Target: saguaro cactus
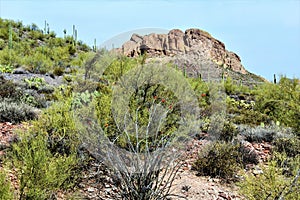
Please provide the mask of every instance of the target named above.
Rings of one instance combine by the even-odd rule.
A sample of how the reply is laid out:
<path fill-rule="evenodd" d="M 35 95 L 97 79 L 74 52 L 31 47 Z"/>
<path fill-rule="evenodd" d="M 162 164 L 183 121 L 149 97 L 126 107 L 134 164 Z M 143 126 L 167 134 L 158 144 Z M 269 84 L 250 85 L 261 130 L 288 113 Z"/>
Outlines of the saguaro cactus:
<path fill-rule="evenodd" d="M 97 50 L 96 42 L 96 38 L 95 37 L 94 42 L 93 50 L 96 52 Z"/>
<path fill-rule="evenodd" d="M 12 27 L 10 23 L 9 26 L 9 38 L 8 45 L 9 49 L 12 49 L 13 48 L 12 39 Z"/>

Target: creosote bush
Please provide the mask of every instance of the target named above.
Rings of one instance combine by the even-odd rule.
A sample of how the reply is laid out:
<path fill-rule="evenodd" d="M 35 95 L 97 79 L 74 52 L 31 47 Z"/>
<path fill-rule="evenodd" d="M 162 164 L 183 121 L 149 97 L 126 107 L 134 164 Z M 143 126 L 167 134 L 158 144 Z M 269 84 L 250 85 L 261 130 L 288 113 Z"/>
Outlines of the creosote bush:
<path fill-rule="evenodd" d="M 74 173 L 74 169 L 77 163 L 76 154 L 66 155 L 55 154 L 48 149 L 47 134 L 41 130 L 38 132 L 32 130 L 25 133 L 20 133 L 20 141 L 12 145 L 12 149 L 10 153 L 10 161 L 13 168 L 17 169 L 17 176 L 20 181 L 19 190 L 19 195 L 18 199 L 49 199 L 49 197 L 59 189 L 65 189 L 73 186 L 76 177 Z"/>
<path fill-rule="evenodd" d="M 300 198 L 300 192 L 299 187 L 300 183 L 299 179 L 300 171 L 298 171 L 292 178 L 288 178 L 282 175 L 283 169 L 277 167 L 277 161 L 271 161 L 265 166 L 261 166 L 263 173 L 258 176 L 255 176 L 251 174 L 244 174 L 245 180 L 241 181 L 238 185 L 240 186 L 240 193 L 248 199 L 250 200 L 265 199 L 286 199 L 295 200 Z"/>
<path fill-rule="evenodd" d="M 31 122 L 31 126 L 26 130 L 18 130 L 19 141 L 13 144 L 11 149 L 8 153 L 7 165 L 16 169 L 20 187 L 18 192 L 19 196 L 18 199 L 48 199 L 58 190 L 72 188 L 80 175 L 77 171 L 79 167 L 78 156 L 78 147 L 79 143 L 75 120 L 72 116 L 71 103 L 71 99 L 65 98 L 64 102 L 61 101 L 53 104 L 43 112 L 37 120 Z"/>
<path fill-rule="evenodd" d="M 233 180 L 235 173 L 241 168 L 242 158 L 241 154 L 239 151 L 239 145 L 234 145 L 230 143 L 223 142 L 217 141 L 206 146 L 204 150 L 200 153 L 198 158 L 193 164 L 193 170 L 196 170 L 200 176 L 201 175 L 221 178 L 227 181 Z"/>
<path fill-rule="evenodd" d="M 294 157 L 298 155 L 300 155 L 300 139 L 296 137 L 292 137 L 288 138 L 278 138 L 273 142 L 274 148 L 273 150 L 278 152 L 282 153 L 284 152 L 289 157 Z"/>
<path fill-rule="evenodd" d="M 9 180 L 8 182 L 8 178 L 7 175 L 3 169 L 1 169 L 0 174 L 0 199 L 7 200 L 13 200 L 13 193 L 11 188 L 11 184 Z"/>

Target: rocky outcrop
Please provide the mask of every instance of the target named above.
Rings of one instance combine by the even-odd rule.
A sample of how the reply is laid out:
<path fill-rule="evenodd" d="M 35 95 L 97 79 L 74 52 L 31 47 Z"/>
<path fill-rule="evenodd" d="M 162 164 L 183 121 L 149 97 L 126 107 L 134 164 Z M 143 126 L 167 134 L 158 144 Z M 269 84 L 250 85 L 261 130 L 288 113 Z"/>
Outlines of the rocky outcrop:
<path fill-rule="evenodd" d="M 118 50 L 123 52 L 126 56 L 133 57 L 138 56 L 146 52 L 149 57 L 165 56 L 188 55 L 199 56 L 204 57 L 214 62 L 219 66 L 230 69 L 243 74 L 247 74 L 247 72 L 241 63 L 240 57 L 236 54 L 225 49 L 225 45 L 220 41 L 214 38 L 208 33 L 199 29 L 189 29 L 184 32 L 178 29 L 173 29 L 167 34 L 157 34 L 153 33 L 148 35 L 142 36 L 135 34 L 133 34 L 130 40 L 123 44 L 122 48 Z"/>

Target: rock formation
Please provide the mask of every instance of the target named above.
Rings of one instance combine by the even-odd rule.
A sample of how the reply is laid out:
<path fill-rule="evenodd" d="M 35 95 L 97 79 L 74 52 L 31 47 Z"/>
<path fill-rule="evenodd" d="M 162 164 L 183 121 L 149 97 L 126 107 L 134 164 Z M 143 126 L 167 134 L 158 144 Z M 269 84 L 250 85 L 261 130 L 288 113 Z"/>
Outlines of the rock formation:
<path fill-rule="evenodd" d="M 143 54 L 146 52 L 149 57 L 159 57 L 168 56 L 173 57 L 179 55 L 185 55 L 194 57 L 199 56 L 204 57 L 214 62 L 219 66 L 221 66 L 243 74 L 247 74 L 248 73 L 242 65 L 240 58 L 237 54 L 226 50 L 224 43 L 214 38 L 208 33 L 199 29 L 189 29 L 184 32 L 178 29 L 173 29 L 167 34 L 157 34 L 153 33 L 148 35 L 142 36 L 135 34 L 133 34 L 130 40 L 123 44 L 122 48 L 120 49 L 126 56 L 133 57 Z"/>

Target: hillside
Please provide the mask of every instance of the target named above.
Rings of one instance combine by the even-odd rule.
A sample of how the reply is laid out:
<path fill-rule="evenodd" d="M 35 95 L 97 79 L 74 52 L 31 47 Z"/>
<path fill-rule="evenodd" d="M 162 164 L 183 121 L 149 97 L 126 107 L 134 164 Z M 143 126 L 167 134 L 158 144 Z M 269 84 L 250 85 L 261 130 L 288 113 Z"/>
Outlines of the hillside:
<path fill-rule="evenodd" d="M 0 19 L 0 189 L 0 199 L 35 199 L 39 200 L 54 199 L 91 199 L 164 200 L 187 199 L 191 200 L 224 199 L 251 199 L 300 199 L 300 193 L 300 113 L 300 80 L 281 77 L 276 84 L 265 81 L 260 77 L 247 71 L 238 55 L 225 49 L 225 44 L 199 29 L 189 29 L 185 32 L 175 29 L 164 35 L 154 34 L 140 36 L 136 34 L 119 49 L 110 50 L 91 48 L 76 39 L 77 31 L 75 27 L 72 36 L 65 34 L 64 38 L 56 37 L 47 24 L 42 31 L 35 25 L 25 26 L 19 22 Z"/>
<path fill-rule="evenodd" d="M 59 75 L 67 68 L 74 67 L 82 67 L 84 58 L 86 57 L 86 53 L 91 51 L 90 47 L 82 42 L 77 40 L 77 30 L 73 26 L 73 35 L 67 35 L 66 31 L 64 38 L 56 37 L 56 34 L 49 29 L 49 24 L 45 22 L 45 26 L 43 30 L 38 27 L 34 24 L 28 25 L 24 25 L 20 22 L 15 22 L 11 20 L 4 19 L 0 19 L 0 72 L 10 72 L 15 69 L 20 67 L 32 73 L 38 73 L 43 74 L 50 72 Z"/>

